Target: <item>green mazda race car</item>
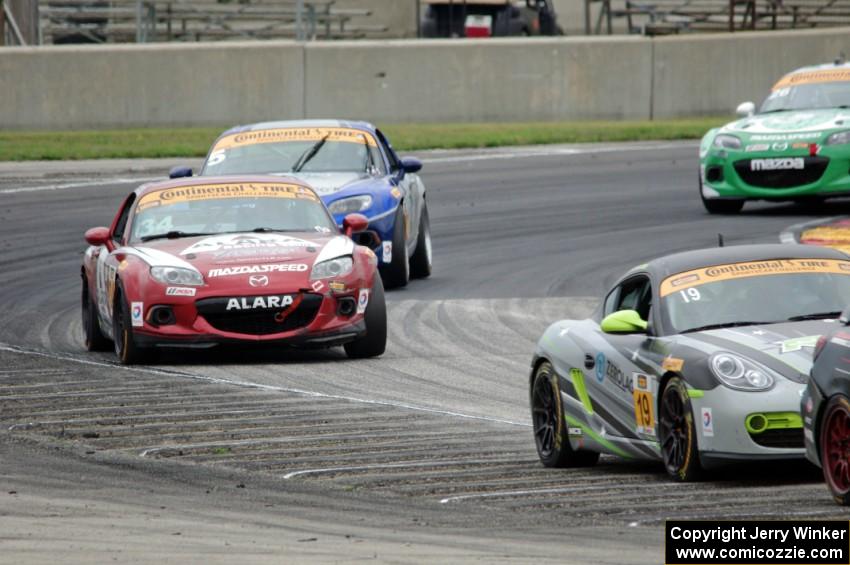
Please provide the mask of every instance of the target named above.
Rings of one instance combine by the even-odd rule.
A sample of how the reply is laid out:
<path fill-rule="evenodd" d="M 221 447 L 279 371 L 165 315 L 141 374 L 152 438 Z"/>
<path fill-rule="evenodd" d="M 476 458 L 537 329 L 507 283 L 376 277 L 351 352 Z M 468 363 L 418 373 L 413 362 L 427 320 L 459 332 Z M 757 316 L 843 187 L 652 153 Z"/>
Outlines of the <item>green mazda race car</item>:
<path fill-rule="evenodd" d="M 703 138 L 700 145 L 700 195 L 705 208 L 712 214 L 730 214 L 740 212 L 746 200 L 800 201 L 850 195 L 850 64 L 837 63 L 798 69 L 782 77 L 775 85 L 756 113 L 753 102 L 744 102 L 736 109 L 741 119 L 711 130 Z"/>

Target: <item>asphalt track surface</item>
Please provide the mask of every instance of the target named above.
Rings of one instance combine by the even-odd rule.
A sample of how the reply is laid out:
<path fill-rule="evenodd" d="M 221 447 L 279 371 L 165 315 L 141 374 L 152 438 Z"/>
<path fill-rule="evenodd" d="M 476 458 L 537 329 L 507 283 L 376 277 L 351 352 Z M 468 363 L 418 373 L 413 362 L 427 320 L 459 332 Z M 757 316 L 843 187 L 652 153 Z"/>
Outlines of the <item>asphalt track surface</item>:
<path fill-rule="evenodd" d="M 529 361 L 535 340 L 552 320 L 587 315 L 612 279 L 633 265 L 662 254 L 715 245 L 720 232 L 728 244 L 775 241 L 787 225 L 850 212 L 846 201 L 814 207 L 750 203 L 738 217 L 718 217 L 705 214 L 697 196 L 695 142 L 616 144 L 427 153 L 423 155 L 435 257 L 433 277 L 388 293 L 390 328 L 388 350 L 379 360 L 348 361 L 340 349 L 321 352 L 224 351 L 172 353 L 148 367 L 119 368 L 110 355 L 83 352 L 79 324 L 79 270 L 85 228 L 109 223 L 123 196 L 142 179 L 160 175 L 172 163 L 0 165 L 0 478 L 0 561 L 47 562 L 60 555 L 67 561 L 256 562 L 330 562 L 379 561 L 660 563 L 664 520 L 668 518 L 847 518 L 829 497 L 818 472 L 804 464 L 736 468 L 697 484 L 671 484 L 658 464 L 628 464 L 606 456 L 591 470 L 542 469 L 533 447 L 527 396 Z"/>

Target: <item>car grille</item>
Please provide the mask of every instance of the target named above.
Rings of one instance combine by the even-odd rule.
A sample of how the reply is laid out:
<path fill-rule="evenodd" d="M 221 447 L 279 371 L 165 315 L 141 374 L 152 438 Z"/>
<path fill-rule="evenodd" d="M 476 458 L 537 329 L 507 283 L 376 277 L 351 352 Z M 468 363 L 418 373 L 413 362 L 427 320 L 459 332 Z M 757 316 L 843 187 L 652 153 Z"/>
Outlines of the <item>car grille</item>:
<path fill-rule="evenodd" d="M 789 428 L 787 429 L 775 429 L 767 430 L 757 434 L 749 434 L 754 442 L 765 447 L 778 448 L 804 448 L 804 437 L 802 428 Z"/>
<path fill-rule="evenodd" d="M 752 186 L 766 188 L 789 188 L 817 182 L 823 175 L 829 163 L 829 159 L 824 157 L 804 157 L 804 169 L 751 170 L 751 159 L 735 161 L 734 167 L 740 178 L 746 183 Z"/>
<path fill-rule="evenodd" d="M 302 293 L 299 301 L 285 310 L 279 308 L 275 309 L 242 310 L 230 311 L 224 310 L 229 298 L 210 298 L 197 301 L 196 306 L 199 314 L 212 326 L 221 331 L 253 335 L 265 335 L 289 331 L 309 325 L 315 318 L 319 310 L 323 299 L 320 294 Z M 289 312 L 282 320 L 281 312 Z"/>

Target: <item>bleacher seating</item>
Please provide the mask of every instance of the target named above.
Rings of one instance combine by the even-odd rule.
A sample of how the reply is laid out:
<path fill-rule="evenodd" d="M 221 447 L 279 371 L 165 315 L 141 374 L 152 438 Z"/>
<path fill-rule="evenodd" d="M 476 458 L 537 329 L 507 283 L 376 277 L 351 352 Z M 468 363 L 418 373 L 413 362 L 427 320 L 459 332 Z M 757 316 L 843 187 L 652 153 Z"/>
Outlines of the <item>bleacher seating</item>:
<path fill-rule="evenodd" d="M 41 0 L 40 11 L 43 43 L 91 42 L 104 43 L 169 41 L 204 41 L 213 40 L 298 38 L 303 39 L 332 39 L 359 38 L 386 32 L 386 27 L 359 23 L 371 13 L 362 9 L 341 9 L 334 6 L 334 0 L 305 0 L 300 22 L 295 0 L 244 0 L 238 1 L 186 0 Z"/>
<path fill-rule="evenodd" d="M 687 32 L 794 29 L 819 27 L 850 26 L 850 0 L 586 0 L 586 11 L 594 4 L 600 4 L 599 15 L 592 33 L 611 33 L 616 26 L 615 21 L 625 22 L 626 29 L 631 32 L 653 35 Z"/>

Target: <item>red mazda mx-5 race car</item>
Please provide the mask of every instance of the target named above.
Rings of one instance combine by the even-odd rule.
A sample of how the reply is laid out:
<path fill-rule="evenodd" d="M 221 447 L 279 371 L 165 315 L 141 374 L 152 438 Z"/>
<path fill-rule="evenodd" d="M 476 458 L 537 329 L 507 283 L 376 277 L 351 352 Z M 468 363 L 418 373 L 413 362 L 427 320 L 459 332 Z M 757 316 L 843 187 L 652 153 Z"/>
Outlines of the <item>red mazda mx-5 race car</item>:
<path fill-rule="evenodd" d="M 108 349 L 112 340 L 118 359 L 125 364 L 142 362 L 153 347 L 207 347 L 226 342 L 269 342 L 308 347 L 343 345 L 349 358 L 373 357 L 384 353 L 386 340 L 386 314 L 383 289 L 374 252 L 353 242 L 350 234 L 366 229 L 368 220 L 357 213 L 344 218 L 342 234 L 319 197 L 304 182 L 285 177 L 233 176 L 224 178 L 206 177 L 142 185 L 126 198 L 110 227 L 91 228 L 84 236 L 88 244 L 82 268 L 82 320 L 87 350 Z"/>

